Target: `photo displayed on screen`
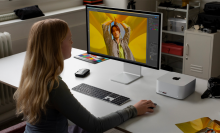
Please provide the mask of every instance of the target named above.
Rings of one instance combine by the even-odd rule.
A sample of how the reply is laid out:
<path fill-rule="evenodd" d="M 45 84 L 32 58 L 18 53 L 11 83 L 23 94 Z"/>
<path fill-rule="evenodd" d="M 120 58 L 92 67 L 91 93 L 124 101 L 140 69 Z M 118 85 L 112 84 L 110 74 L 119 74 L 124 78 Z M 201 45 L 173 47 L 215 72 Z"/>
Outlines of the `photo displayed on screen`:
<path fill-rule="evenodd" d="M 110 13 L 99 12 L 93 11 L 89 11 L 89 18 L 90 50 L 91 52 L 98 53 L 115 57 L 128 60 L 135 61 L 142 63 L 146 63 L 147 53 L 147 18 L 141 17 L 123 15 Z"/>

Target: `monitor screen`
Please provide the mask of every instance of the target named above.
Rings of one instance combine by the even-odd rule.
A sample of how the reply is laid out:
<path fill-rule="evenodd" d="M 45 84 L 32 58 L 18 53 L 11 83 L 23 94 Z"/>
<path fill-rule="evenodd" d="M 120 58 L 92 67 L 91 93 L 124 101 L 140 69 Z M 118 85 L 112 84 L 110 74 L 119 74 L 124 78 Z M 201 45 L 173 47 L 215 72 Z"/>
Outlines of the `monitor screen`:
<path fill-rule="evenodd" d="M 161 36 L 161 14 L 159 13 L 141 11 L 121 9 L 110 8 L 106 7 L 94 6 L 88 6 L 88 4 L 86 8 L 87 20 L 87 53 L 100 56 L 125 62 L 157 69 L 159 69 L 160 60 Z"/>

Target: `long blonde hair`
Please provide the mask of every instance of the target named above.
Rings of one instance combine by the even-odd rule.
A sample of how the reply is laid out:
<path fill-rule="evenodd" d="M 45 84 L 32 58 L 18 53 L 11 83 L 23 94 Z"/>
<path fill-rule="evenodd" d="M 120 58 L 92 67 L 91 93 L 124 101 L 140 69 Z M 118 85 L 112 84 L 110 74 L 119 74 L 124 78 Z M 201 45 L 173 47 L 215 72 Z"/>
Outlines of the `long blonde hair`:
<path fill-rule="evenodd" d="M 61 47 L 62 42 L 67 34 L 69 28 L 68 27 L 67 23 L 61 20 L 57 19 L 47 19 L 35 23 L 32 27 L 29 34 L 28 45 L 27 49 L 23 68 L 21 77 L 20 84 L 14 95 L 14 99 L 16 100 L 16 114 L 18 115 L 22 114 L 25 120 L 32 124 L 36 124 L 40 120 L 42 111 L 46 114 L 46 105 L 49 99 L 49 94 L 54 87 L 55 83 L 57 83 L 59 87 L 59 82 L 58 77 L 63 70 L 64 64 L 62 52 Z"/>

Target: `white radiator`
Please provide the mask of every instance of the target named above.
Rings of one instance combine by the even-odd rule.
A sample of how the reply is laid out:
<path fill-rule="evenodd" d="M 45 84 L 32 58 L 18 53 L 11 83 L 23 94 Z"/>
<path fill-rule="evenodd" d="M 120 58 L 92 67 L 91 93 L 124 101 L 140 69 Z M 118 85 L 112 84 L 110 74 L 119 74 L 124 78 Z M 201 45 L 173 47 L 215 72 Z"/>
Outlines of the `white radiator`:
<path fill-rule="evenodd" d="M 6 14 L 0 15 L 0 22 L 5 21 L 6 21 L 14 19 L 18 19 L 18 18 L 15 13 L 8 13 L 10 14 Z"/>
<path fill-rule="evenodd" d="M 0 124 L 14 117 L 15 117 L 15 101 L 13 99 L 13 95 L 15 91 L 15 89 L 4 84 L 0 83 Z M 11 37 L 9 33 L 5 32 L 4 33 L 0 33 L 0 58 L 3 58 L 12 55 L 12 46 Z"/>

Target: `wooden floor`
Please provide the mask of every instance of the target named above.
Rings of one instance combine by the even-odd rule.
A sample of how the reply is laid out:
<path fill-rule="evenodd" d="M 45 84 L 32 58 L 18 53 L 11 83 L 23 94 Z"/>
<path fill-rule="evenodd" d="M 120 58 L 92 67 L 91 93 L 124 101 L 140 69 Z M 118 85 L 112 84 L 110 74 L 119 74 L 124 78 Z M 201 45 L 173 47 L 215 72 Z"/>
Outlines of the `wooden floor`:
<path fill-rule="evenodd" d="M 20 117 L 17 117 L 7 122 L 0 124 L 0 131 L 12 126 L 20 123 L 23 122 L 21 115 Z"/>

